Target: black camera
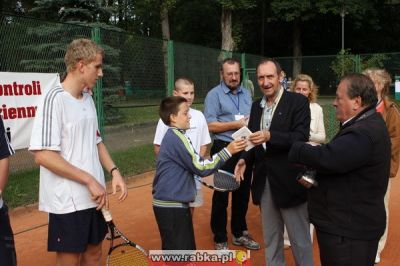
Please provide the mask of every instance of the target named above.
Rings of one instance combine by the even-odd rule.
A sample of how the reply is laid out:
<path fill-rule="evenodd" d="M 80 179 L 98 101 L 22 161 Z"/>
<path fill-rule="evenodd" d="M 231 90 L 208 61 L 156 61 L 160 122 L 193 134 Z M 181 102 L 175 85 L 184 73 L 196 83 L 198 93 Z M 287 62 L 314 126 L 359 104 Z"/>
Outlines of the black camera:
<path fill-rule="evenodd" d="M 316 170 L 314 169 L 309 169 L 307 168 L 306 170 L 300 173 L 297 177 L 297 181 L 302 185 L 307 188 L 310 188 L 314 186 L 318 186 L 318 182 L 316 180 Z"/>

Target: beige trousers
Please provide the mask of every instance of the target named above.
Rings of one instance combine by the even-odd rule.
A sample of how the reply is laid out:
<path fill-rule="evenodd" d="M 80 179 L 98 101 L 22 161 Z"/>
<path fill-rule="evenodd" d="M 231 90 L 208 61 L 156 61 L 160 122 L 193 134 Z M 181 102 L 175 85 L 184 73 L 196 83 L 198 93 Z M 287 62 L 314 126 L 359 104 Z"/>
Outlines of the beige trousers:
<path fill-rule="evenodd" d="M 392 182 L 390 177 L 389 180 L 387 190 L 384 198 L 384 202 L 386 213 L 386 226 L 384 234 L 382 236 L 379 241 L 378 246 L 377 254 L 380 254 L 384 248 L 387 240 L 388 231 L 389 217 L 389 204 L 390 192 L 391 182 Z"/>

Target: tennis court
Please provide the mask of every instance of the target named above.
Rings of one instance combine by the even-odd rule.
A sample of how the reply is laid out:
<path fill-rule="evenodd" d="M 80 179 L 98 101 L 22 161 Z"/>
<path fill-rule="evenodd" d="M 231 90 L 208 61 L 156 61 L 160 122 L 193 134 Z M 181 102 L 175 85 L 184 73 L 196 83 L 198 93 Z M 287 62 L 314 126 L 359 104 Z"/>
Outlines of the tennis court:
<path fill-rule="evenodd" d="M 119 229 L 123 232 L 132 240 L 136 242 L 148 250 L 155 249 L 160 249 L 161 243 L 151 204 L 151 183 L 155 172 L 148 172 L 130 179 L 128 184 L 129 190 L 129 197 L 122 203 L 116 203 L 115 196 L 110 195 L 110 207 L 115 222 Z M 55 259 L 54 254 L 46 252 L 47 242 L 47 214 L 37 210 L 37 205 L 18 208 L 10 211 L 11 220 L 15 236 L 18 261 L 18 265 L 40 266 L 47 265 L 54 265 Z M 400 242 L 400 178 L 396 177 L 392 184 L 390 207 L 390 225 L 388 241 L 382 254 L 379 266 L 400 265 Z M 211 230 L 209 224 L 211 205 L 212 190 L 204 188 L 205 204 L 200 208 L 196 209 L 194 216 L 194 223 L 197 249 L 213 249 L 213 243 Z M 250 203 L 247 218 L 249 229 L 256 240 L 262 242 L 261 222 L 258 208 Z M 251 251 L 251 257 L 254 265 L 264 265 L 264 250 Z M 316 266 L 320 265 L 317 244 L 314 240 L 314 262 Z M 285 251 L 288 266 L 295 265 L 290 249 Z M 103 260 L 105 265 L 106 253 L 108 249 L 108 242 L 104 240 L 103 249 Z M 230 244 L 231 249 L 238 248 Z"/>

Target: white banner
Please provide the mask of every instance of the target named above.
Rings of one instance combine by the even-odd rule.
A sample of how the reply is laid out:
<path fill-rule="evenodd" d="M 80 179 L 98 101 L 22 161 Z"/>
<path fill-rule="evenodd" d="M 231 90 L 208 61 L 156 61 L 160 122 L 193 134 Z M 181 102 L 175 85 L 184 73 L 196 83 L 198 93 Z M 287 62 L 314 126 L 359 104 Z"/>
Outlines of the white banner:
<path fill-rule="evenodd" d="M 42 96 L 50 89 L 60 83 L 59 74 L 25 73 L 0 72 L 0 114 L 2 117 L 6 131 L 10 133 L 12 146 L 15 150 L 29 147 L 29 143 L 34 119 L 36 112 L 37 106 Z"/>

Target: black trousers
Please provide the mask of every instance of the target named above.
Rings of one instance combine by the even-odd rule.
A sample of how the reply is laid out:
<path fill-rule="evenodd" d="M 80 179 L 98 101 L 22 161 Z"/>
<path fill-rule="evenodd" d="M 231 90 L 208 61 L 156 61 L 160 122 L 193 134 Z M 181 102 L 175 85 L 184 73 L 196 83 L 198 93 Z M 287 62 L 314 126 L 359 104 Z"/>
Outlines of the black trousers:
<path fill-rule="evenodd" d="M 156 219 L 160 233 L 162 242 L 162 250 L 196 250 L 194 232 L 191 214 L 189 208 L 165 208 L 153 206 L 153 208 Z"/>
<path fill-rule="evenodd" d="M 16 258 L 16 254 L 12 229 L 10 223 L 8 212 L 8 207 L 4 204 L 0 211 L 0 266 L 13 266 L 17 265 Z"/>
<path fill-rule="evenodd" d="M 379 238 L 372 240 L 364 240 L 352 239 L 345 237 L 322 232 L 316 228 L 317 239 L 320 251 L 320 260 L 322 266 L 373 266 L 377 249 Z"/>
<path fill-rule="evenodd" d="M 252 175 L 251 167 L 247 167 L 245 174 L 245 178 L 242 182 L 238 190 L 232 192 L 231 217 L 231 232 L 236 237 L 242 236 L 242 232 L 247 229 L 246 217 L 250 193 L 251 179 L 251 173 Z M 226 228 L 227 224 L 227 209 L 229 201 L 229 196 L 230 192 L 222 192 L 214 191 L 212 201 L 211 222 L 210 222 L 212 231 L 214 235 L 214 242 L 219 243 L 227 241 L 227 232 Z M 221 169 L 233 173 L 237 162 L 240 157 L 240 152 L 228 160 Z M 214 140 L 214 142 L 210 152 L 212 155 L 218 152 L 228 145 L 229 142 Z"/>

